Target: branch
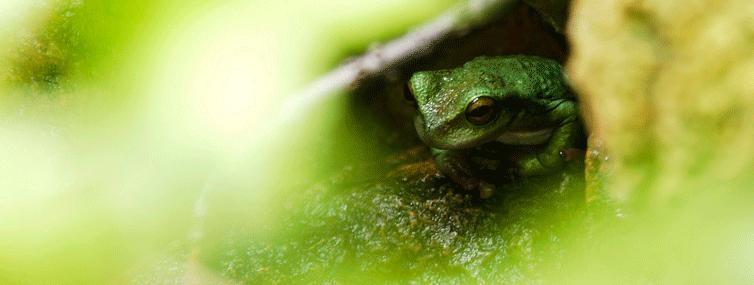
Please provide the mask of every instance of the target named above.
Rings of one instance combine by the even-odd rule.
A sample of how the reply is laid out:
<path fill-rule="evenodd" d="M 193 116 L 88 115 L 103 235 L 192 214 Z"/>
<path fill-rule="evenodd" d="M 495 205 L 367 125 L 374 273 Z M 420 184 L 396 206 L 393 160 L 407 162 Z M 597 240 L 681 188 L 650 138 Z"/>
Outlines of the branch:
<path fill-rule="evenodd" d="M 316 80 L 303 90 L 293 95 L 283 106 L 281 113 L 282 119 L 289 120 L 305 108 L 347 89 L 362 80 L 382 73 L 404 62 L 424 56 L 433 51 L 437 44 L 450 36 L 463 34 L 472 29 L 488 23 L 491 19 L 515 6 L 520 1 L 512 0 L 471 0 L 453 8 L 436 19 L 410 32 L 402 37 L 370 50 L 365 54 L 346 63 Z"/>

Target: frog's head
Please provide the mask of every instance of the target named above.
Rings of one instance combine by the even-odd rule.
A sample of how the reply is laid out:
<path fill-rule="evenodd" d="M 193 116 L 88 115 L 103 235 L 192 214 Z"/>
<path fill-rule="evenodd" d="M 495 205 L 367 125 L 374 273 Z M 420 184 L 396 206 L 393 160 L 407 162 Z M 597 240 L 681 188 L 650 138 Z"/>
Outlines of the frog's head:
<path fill-rule="evenodd" d="M 415 120 L 415 125 L 417 132 L 422 140 L 431 147 L 441 149 L 463 149 L 473 147 L 493 140 L 500 136 L 507 128 L 518 112 L 508 104 L 509 99 L 521 97 L 515 94 L 516 90 L 506 87 L 504 80 L 497 75 L 485 68 L 466 67 L 451 70 L 425 71 L 415 73 L 408 82 L 406 92 L 411 95 L 416 102 L 419 113 Z"/>

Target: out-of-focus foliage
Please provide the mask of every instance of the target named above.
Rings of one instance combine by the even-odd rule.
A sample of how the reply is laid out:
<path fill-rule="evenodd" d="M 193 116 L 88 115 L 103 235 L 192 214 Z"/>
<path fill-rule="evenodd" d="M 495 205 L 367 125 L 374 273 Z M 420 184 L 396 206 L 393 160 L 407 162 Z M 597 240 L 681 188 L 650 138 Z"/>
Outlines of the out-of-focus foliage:
<path fill-rule="evenodd" d="M 608 246 L 598 245 L 587 251 L 594 255 L 574 263 L 577 268 L 598 267 L 589 277 L 597 283 L 609 283 L 617 279 L 642 283 L 711 283 L 748 284 L 754 282 L 752 251 L 754 247 L 754 198 L 754 123 L 754 52 L 754 2 L 743 0 L 721 1 L 604 1 L 576 0 L 568 30 L 573 47 L 569 67 L 571 78 L 582 96 L 584 108 L 594 136 L 593 142 L 602 142 L 601 148 L 593 151 L 606 152 L 604 192 L 596 195 L 609 198 L 619 203 L 624 221 L 613 229 L 600 233 L 604 242 L 612 241 Z"/>
<path fill-rule="evenodd" d="M 652 3 L 578 1 L 571 25 L 571 34 L 574 45 L 570 68 L 574 83 L 581 90 L 591 127 L 608 149 L 618 177 L 610 187 L 611 197 L 642 207 L 653 205 L 658 208 L 680 197 L 690 198 L 703 193 L 730 193 L 754 185 L 754 149 L 751 144 L 754 133 L 754 126 L 750 123 L 754 115 L 754 86 L 749 78 L 754 78 L 754 54 L 750 51 L 753 45 L 754 21 L 751 17 L 754 5 L 751 1 L 696 1 L 692 4 L 676 5 L 664 2 Z"/>
<path fill-rule="evenodd" d="M 251 218 L 253 224 L 272 224 L 280 206 L 266 197 L 282 194 L 263 190 L 265 180 L 295 183 L 311 178 L 320 166 L 335 164 L 306 154 L 321 147 L 316 141 L 329 138 L 327 121 L 338 117 L 340 104 L 320 108 L 322 113 L 300 114 L 297 141 L 274 137 L 292 136 L 278 120 L 278 110 L 286 96 L 322 72 L 336 65 L 344 55 L 365 49 L 372 41 L 393 37 L 447 8 L 453 1 L 382 1 L 376 4 L 351 1 L 104 1 L 8 1 L 0 2 L 0 216 L 0 284 L 86 284 L 125 283 L 163 259 L 181 258 L 201 213 L 201 199 L 220 185 L 241 185 L 243 196 L 259 204 L 233 210 L 245 215 L 224 217 L 228 220 Z M 289 160 L 300 154 L 302 163 L 283 177 L 270 178 L 269 170 L 276 162 Z M 350 134 L 344 133 L 338 140 L 349 141 Z"/>

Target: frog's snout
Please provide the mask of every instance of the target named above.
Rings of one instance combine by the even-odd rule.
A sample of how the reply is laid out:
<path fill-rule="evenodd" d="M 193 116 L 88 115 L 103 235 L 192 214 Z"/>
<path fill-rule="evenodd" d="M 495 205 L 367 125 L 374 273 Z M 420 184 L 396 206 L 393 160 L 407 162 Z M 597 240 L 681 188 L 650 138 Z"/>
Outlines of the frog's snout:
<path fill-rule="evenodd" d="M 445 149 L 447 148 L 441 139 L 440 139 L 435 135 L 436 133 L 434 129 L 429 129 L 425 126 L 425 122 L 421 115 L 417 115 L 414 120 L 414 125 L 417 133 L 420 139 L 426 144 L 431 147 L 436 148 Z"/>

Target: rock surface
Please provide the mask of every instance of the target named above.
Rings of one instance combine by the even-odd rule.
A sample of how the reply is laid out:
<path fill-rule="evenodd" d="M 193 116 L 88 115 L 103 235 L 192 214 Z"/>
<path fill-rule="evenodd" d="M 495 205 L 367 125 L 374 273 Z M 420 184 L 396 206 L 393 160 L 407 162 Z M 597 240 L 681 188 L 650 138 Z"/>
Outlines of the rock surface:
<path fill-rule="evenodd" d="M 502 283 L 526 283 L 542 281 L 539 273 L 566 256 L 563 236 L 583 228 L 585 219 L 582 170 L 578 165 L 565 172 L 548 177 L 510 180 L 498 186 L 498 192 L 490 199 L 481 200 L 474 194 L 464 192 L 437 171 L 434 162 L 426 159 L 429 154 L 425 146 L 394 157 L 383 163 L 393 168 L 386 175 L 370 182 L 352 184 L 359 171 L 347 168 L 335 176 L 300 193 L 307 201 L 300 207 L 291 208 L 283 222 L 287 229 L 266 239 L 240 234 L 228 234 L 225 243 L 205 257 L 226 278 L 249 283 L 282 284 L 339 283 L 351 284 L 366 283 L 429 283 L 433 284 Z"/>

